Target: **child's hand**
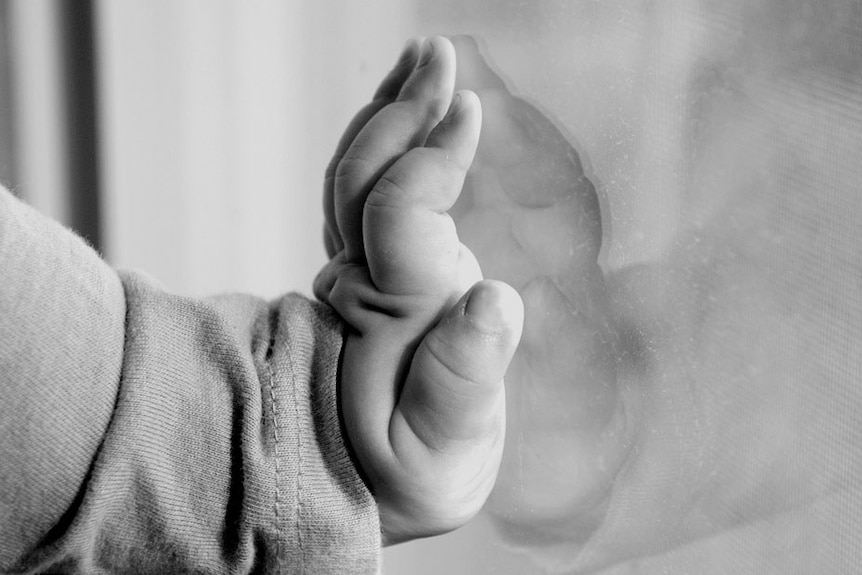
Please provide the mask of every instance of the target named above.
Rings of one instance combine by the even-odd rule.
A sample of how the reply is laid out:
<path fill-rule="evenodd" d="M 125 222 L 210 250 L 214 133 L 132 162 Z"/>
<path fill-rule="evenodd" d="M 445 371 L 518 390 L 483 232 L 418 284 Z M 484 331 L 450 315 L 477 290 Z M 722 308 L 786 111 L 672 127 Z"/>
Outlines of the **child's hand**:
<path fill-rule="evenodd" d="M 379 506 L 384 545 L 441 533 L 462 525 L 479 510 L 493 487 L 501 459 L 505 429 L 505 405 L 502 379 L 520 337 L 523 311 L 519 295 L 503 282 L 481 281 L 481 272 L 471 252 L 460 243 L 448 211 L 458 196 L 478 143 L 482 110 L 475 94 L 466 91 L 452 97 L 455 75 L 455 52 L 449 40 L 437 37 L 409 44 L 397 66 L 384 81 L 373 100 L 351 123 L 328 170 L 326 187 L 327 247 L 332 259 L 315 281 L 315 295 L 332 305 L 352 329 L 347 334 L 340 371 L 340 398 L 347 435 Z"/>

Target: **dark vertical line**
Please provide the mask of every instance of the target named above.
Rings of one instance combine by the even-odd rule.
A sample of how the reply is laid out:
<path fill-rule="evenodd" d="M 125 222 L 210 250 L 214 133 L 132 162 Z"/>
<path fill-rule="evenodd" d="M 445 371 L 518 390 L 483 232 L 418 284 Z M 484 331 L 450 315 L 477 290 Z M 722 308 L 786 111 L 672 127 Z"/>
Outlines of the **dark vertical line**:
<path fill-rule="evenodd" d="M 8 2 L 0 0 L 0 184 L 13 189 L 17 184 L 17 175 L 15 167 L 15 143 L 14 106 L 12 84 L 12 48 L 10 35 L 9 6 Z"/>
<path fill-rule="evenodd" d="M 73 2 L 62 2 L 60 10 L 60 43 L 66 93 L 64 116 L 68 124 L 67 165 L 69 187 L 70 225 L 97 249 L 101 248 L 101 235 L 99 189 L 99 162 L 96 42 L 94 28 L 94 9 L 92 0 L 77 0 Z"/>

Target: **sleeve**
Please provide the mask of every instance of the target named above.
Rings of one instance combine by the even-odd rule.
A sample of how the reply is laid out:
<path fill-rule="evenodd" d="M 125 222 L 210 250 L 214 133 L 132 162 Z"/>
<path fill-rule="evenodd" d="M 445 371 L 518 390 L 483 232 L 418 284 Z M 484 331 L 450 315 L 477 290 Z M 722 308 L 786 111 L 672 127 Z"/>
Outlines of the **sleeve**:
<path fill-rule="evenodd" d="M 198 301 L 169 294 L 141 274 L 116 274 L 81 240 L 0 189 L 0 573 L 374 573 L 379 569 L 380 535 L 376 505 L 355 468 L 341 432 L 336 397 L 336 375 L 342 340 L 341 323 L 327 308 L 294 294 L 271 303 L 239 294 Z"/>

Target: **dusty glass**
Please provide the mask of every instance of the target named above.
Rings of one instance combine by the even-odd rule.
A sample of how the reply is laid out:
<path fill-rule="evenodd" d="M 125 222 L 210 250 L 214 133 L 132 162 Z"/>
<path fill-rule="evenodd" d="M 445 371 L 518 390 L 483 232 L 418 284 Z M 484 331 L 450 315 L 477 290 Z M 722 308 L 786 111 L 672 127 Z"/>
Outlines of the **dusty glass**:
<path fill-rule="evenodd" d="M 525 339 L 507 380 L 508 412 L 507 457 L 485 521 L 458 534 L 394 552 L 392 562 L 409 572 L 575 573 L 850 573 L 862 570 L 862 449 L 862 31 L 862 5 L 857 1 L 548 1 L 540 2 L 436 2 L 419 8 L 420 31 L 471 34 L 459 40 L 459 82 L 481 94 L 485 117 L 479 154 L 456 216 L 464 241 L 475 250 L 487 275 L 507 280 L 523 291 L 527 306 Z"/>

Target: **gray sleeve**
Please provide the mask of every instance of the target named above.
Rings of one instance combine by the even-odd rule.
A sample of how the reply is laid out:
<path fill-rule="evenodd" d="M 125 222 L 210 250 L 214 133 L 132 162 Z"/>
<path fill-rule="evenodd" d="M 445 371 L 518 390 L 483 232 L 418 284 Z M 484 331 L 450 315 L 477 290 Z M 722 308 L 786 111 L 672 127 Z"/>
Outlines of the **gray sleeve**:
<path fill-rule="evenodd" d="M 357 472 L 342 438 L 336 399 L 336 374 L 342 339 L 340 321 L 325 307 L 293 294 L 271 304 L 245 295 L 195 300 L 172 295 L 137 273 L 118 276 L 78 239 L 2 192 L 0 199 L 0 251 L 4 280 L 0 293 L 0 426 L 0 572 L 161 573 L 375 573 L 378 568 L 380 540 L 376 505 Z"/>

